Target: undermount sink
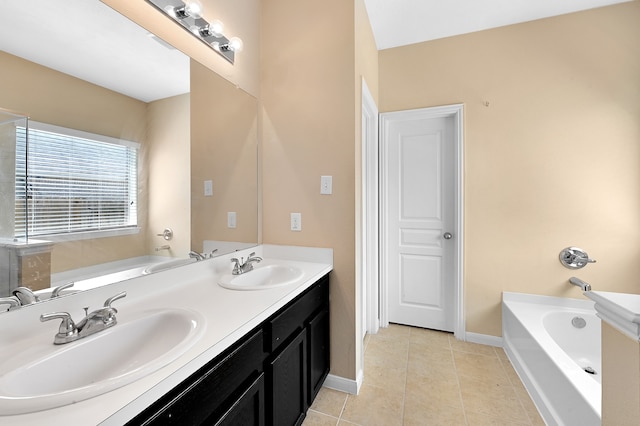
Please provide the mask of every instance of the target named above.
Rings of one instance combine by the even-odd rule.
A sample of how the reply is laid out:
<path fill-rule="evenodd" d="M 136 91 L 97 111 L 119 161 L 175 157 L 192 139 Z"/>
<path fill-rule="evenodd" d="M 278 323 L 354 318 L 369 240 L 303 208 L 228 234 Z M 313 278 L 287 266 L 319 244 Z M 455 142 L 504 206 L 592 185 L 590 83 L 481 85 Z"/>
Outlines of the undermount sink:
<path fill-rule="evenodd" d="M 279 264 L 258 265 L 252 270 L 239 275 L 231 275 L 233 274 L 224 275 L 219 281 L 219 285 L 225 288 L 236 290 L 258 290 L 272 288 L 287 285 L 299 280 L 303 275 L 303 271 L 295 266 L 281 265 Z"/>
<path fill-rule="evenodd" d="M 7 415 L 28 413 L 66 405 L 97 396 L 133 382 L 154 372 L 172 362 L 189 349 L 204 332 L 204 320 L 197 312 L 179 309 L 146 311 L 138 318 L 118 323 L 112 328 L 74 342 L 57 346 L 52 343 L 53 335 L 47 337 L 46 345 L 41 343 L 42 335 L 38 335 L 38 342 L 31 346 L 25 346 L 0 365 L 0 412 Z"/>

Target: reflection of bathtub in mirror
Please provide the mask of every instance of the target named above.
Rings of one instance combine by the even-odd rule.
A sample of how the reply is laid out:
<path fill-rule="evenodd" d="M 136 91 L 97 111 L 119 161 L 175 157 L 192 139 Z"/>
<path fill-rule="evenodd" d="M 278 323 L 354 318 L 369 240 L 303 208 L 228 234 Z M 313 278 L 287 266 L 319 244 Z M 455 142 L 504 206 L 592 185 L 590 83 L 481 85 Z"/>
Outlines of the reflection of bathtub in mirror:
<path fill-rule="evenodd" d="M 97 287 L 145 275 L 170 269 L 191 263 L 197 260 L 190 258 L 170 258 L 162 256 L 140 256 L 132 258 L 90 266 L 53 274 L 51 276 L 51 289 L 41 290 L 38 295 L 43 295 L 45 299 L 53 288 L 70 282 L 74 282 L 74 286 L 62 292 L 62 294 L 67 294 L 78 291 L 91 289 Z"/>
<path fill-rule="evenodd" d="M 255 243 L 251 243 L 233 242 L 223 241 L 203 240 L 203 253 L 209 253 L 216 249 L 216 256 L 227 254 L 242 250 L 248 248 L 254 247 L 257 245 Z"/>

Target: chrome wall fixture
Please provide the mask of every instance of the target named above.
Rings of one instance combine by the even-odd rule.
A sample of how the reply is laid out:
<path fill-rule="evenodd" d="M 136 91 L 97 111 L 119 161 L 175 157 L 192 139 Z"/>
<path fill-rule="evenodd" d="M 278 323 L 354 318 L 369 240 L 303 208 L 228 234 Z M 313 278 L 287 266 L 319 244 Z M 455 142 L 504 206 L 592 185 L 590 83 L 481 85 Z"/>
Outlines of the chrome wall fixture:
<path fill-rule="evenodd" d="M 235 60 L 235 53 L 242 49 L 242 40 L 236 37 L 228 38 L 224 36 L 222 22 L 215 20 L 208 21 L 203 18 L 203 8 L 201 3 L 196 0 L 145 0 L 179 24 L 197 38 L 233 64 Z"/>
<path fill-rule="evenodd" d="M 560 252 L 559 257 L 561 264 L 567 268 L 572 269 L 579 269 L 585 266 L 589 263 L 595 263 L 596 260 L 589 258 L 588 254 L 583 250 L 579 248 L 575 247 L 566 247 Z"/>

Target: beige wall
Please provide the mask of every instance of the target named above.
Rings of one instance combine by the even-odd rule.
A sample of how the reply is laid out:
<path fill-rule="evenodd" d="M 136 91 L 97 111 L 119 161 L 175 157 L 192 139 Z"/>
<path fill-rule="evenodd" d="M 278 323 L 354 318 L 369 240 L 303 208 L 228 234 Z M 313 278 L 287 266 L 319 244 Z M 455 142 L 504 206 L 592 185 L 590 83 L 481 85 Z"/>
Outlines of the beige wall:
<path fill-rule="evenodd" d="M 380 51 L 380 112 L 384 112 L 464 102 L 465 218 L 465 299 L 466 331 L 501 336 L 500 302 L 502 290 L 568 297 L 582 297 L 577 289 L 566 282 L 573 274 L 591 283 L 595 290 L 639 293 L 640 257 L 640 74 L 640 3 L 638 1 L 394 49 Z M 572 244 L 583 248 L 599 262 L 578 271 L 566 270 L 558 261 L 559 250 Z"/>
<path fill-rule="evenodd" d="M 70 128 L 143 143 L 146 136 L 147 103 L 145 103 L 5 53 L 0 51 L 0 108 L 23 112 L 33 120 Z M 146 254 L 144 233 L 146 218 L 139 214 L 139 224 L 143 230 L 140 234 L 127 236 L 75 241 L 56 244 L 52 254 L 52 273 L 89 265 L 132 257 Z M 146 192 L 142 191 L 138 198 L 141 210 L 146 210 Z"/>
<path fill-rule="evenodd" d="M 604 321 L 602 321 L 602 425 L 607 426 L 627 426 L 637 425 L 640 418 L 640 343 L 623 334 Z"/>
<path fill-rule="evenodd" d="M 148 103 L 146 159 L 142 162 L 148 165 L 148 214 L 147 246 L 150 254 L 177 257 L 186 257 L 191 247 L 190 218 L 191 214 L 190 185 L 190 94 L 185 94 Z M 174 234 L 173 239 L 168 242 L 158 235 L 166 228 L 171 228 Z M 154 248 L 168 244 L 172 249 L 155 252 Z"/>
<path fill-rule="evenodd" d="M 355 135 L 356 123 L 354 99 L 355 88 L 354 3 L 337 0 L 321 2 L 302 2 L 295 0 L 270 0 L 262 5 L 262 25 L 261 98 L 263 106 L 262 125 L 263 239 L 264 243 L 334 248 L 334 271 L 331 276 L 331 348 L 332 374 L 355 379 L 356 312 L 355 271 Z M 320 195 L 320 175 L 333 175 L 333 195 Z M 300 212 L 302 216 L 302 232 L 290 232 L 290 212 Z"/>
<path fill-rule="evenodd" d="M 201 0 L 204 11 L 204 18 L 210 21 L 214 19 L 222 21 L 225 27 L 224 33 L 230 37 L 240 37 L 244 43 L 244 49 L 236 55 L 236 60 L 234 66 L 229 62 L 177 24 L 172 24 L 170 20 L 145 1 L 117 0 L 100 0 L 104 3 L 126 16 L 130 19 L 228 80 L 255 96 L 259 93 L 260 18 L 261 0 L 234 0 L 232 4 L 223 0 Z"/>
<path fill-rule="evenodd" d="M 258 243 L 257 177 L 257 145 L 258 141 L 257 124 L 258 105 L 256 99 L 198 63 L 192 60 L 191 71 L 191 201 L 191 246 L 194 251 L 203 252 L 203 240 L 211 240 L 250 243 Z M 237 228 L 227 228 L 227 212 L 236 212 Z M 213 180 L 213 196 L 204 196 L 204 180 Z"/>

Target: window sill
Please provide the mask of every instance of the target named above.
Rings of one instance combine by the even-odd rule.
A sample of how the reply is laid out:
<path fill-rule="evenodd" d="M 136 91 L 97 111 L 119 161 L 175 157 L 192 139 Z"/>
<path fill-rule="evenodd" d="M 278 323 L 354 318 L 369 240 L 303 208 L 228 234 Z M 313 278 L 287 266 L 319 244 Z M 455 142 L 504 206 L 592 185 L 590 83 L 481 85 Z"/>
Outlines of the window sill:
<path fill-rule="evenodd" d="M 38 240 L 44 240 L 54 242 L 77 241 L 82 240 L 104 238 L 138 234 L 140 231 L 140 227 L 130 227 L 128 228 L 124 228 L 96 231 L 80 232 L 65 234 L 48 235 L 38 236 L 34 237 Z"/>

